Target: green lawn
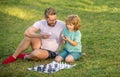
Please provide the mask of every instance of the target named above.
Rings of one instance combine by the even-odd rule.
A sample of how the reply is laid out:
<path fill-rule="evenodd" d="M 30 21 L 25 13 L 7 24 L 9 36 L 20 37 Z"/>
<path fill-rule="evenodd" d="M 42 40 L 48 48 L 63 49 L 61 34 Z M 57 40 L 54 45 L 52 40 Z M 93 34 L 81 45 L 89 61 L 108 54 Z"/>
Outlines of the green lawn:
<path fill-rule="evenodd" d="M 0 77 L 120 77 L 120 1 L 118 0 L 0 0 Z M 30 26 L 35 22 L 39 20 L 44 18 L 43 15 L 44 9 L 51 6 L 58 10 L 58 19 L 62 20 L 64 21 L 66 17 L 70 14 L 77 14 L 80 16 L 82 25 L 81 29 L 82 35 L 82 42 L 83 50 L 87 55 L 87 57 L 79 59 L 76 63 L 78 65 L 73 68 L 69 70 L 65 69 L 53 74 L 48 74 L 40 73 L 29 71 L 26 69 L 29 67 L 35 66 L 37 65 L 51 62 L 53 60 L 39 61 L 38 62 L 23 60 L 17 60 L 17 62 L 9 64 L 10 65 L 3 65 L 1 64 L 2 60 L 9 56 L 8 55 L 12 54 L 20 42 L 24 37 L 23 32 Z M 30 52 L 30 48 L 29 50 L 26 50 L 26 52 Z"/>

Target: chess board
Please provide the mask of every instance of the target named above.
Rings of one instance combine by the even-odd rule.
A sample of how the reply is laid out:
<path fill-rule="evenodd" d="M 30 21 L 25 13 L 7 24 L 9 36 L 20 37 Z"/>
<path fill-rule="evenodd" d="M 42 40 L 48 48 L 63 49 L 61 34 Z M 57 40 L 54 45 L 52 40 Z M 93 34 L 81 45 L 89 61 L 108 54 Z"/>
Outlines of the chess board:
<path fill-rule="evenodd" d="M 60 62 L 56 62 L 54 61 L 48 64 L 39 65 L 34 67 L 28 68 L 28 70 L 34 71 L 42 73 L 54 73 L 62 69 L 69 69 L 77 65 L 75 64 L 71 65 L 66 63 Z"/>

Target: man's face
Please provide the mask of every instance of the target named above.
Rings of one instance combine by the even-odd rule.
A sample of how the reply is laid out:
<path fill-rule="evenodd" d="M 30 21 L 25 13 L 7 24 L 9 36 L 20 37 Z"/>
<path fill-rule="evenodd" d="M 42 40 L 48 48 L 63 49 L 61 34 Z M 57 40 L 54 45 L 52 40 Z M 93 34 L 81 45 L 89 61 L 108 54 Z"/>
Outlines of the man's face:
<path fill-rule="evenodd" d="M 46 18 L 47 22 L 49 26 L 54 27 L 56 23 L 57 17 L 56 15 L 48 15 L 48 18 Z"/>

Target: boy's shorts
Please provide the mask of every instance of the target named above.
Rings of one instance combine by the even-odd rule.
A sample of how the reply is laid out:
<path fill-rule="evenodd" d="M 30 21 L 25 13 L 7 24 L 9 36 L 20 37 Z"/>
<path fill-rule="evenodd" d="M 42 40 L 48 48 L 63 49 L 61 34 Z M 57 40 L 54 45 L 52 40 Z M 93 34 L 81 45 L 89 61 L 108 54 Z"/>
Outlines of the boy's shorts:
<path fill-rule="evenodd" d="M 64 60 L 68 55 L 72 55 L 74 59 L 74 60 L 78 60 L 81 56 L 81 52 L 70 52 L 65 49 L 63 49 L 63 51 L 59 54 Z"/>

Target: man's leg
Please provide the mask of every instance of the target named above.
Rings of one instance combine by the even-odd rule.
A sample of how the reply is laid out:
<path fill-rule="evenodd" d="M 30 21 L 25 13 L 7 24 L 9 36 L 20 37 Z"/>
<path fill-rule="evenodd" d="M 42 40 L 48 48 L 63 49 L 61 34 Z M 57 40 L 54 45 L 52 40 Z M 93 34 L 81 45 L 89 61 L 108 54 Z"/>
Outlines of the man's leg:
<path fill-rule="evenodd" d="M 13 56 L 17 57 L 21 52 L 25 50 L 26 50 L 31 44 L 32 50 L 39 49 L 41 45 L 41 43 L 40 38 L 28 38 L 26 37 L 21 43 L 16 50 L 13 55 Z"/>
<path fill-rule="evenodd" d="M 32 38 L 31 40 L 31 44 L 32 50 L 39 49 L 40 49 L 42 42 L 41 44 L 41 39 L 39 38 Z"/>
<path fill-rule="evenodd" d="M 26 55 L 21 55 L 23 56 L 19 55 L 22 51 L 26 50 L 26 49 L 31 45 L 33 49 L 39 49 L 41 45 L 41 43 L 40 38 L 31 38 L 25 37 L 17 48 L 15 52 L 14 51 L 13 55 L 6 59 L 1 63 L 5 64 L 8 64 L 12 62 L 16 61 L 17 56 L 20 56 L 18 58 L 22 58 Z"/>
<path fill-rule="evenodd" d="M 27 49 L 30 45 L 30 38 L 26 37 L 21 41 L 21 42 L 15 51 L 12 56 L 15 58 L 23 51 Z"/>
<path fill-rule="evenodd" d="M 31 54 L 25 56 L 25 58 L 35 60 L 44 60 L 48 58 L 49 56 L 49 52 L 46 50 L 39 49 L 35 49 L 35 50 L 31 52 Z"/>

